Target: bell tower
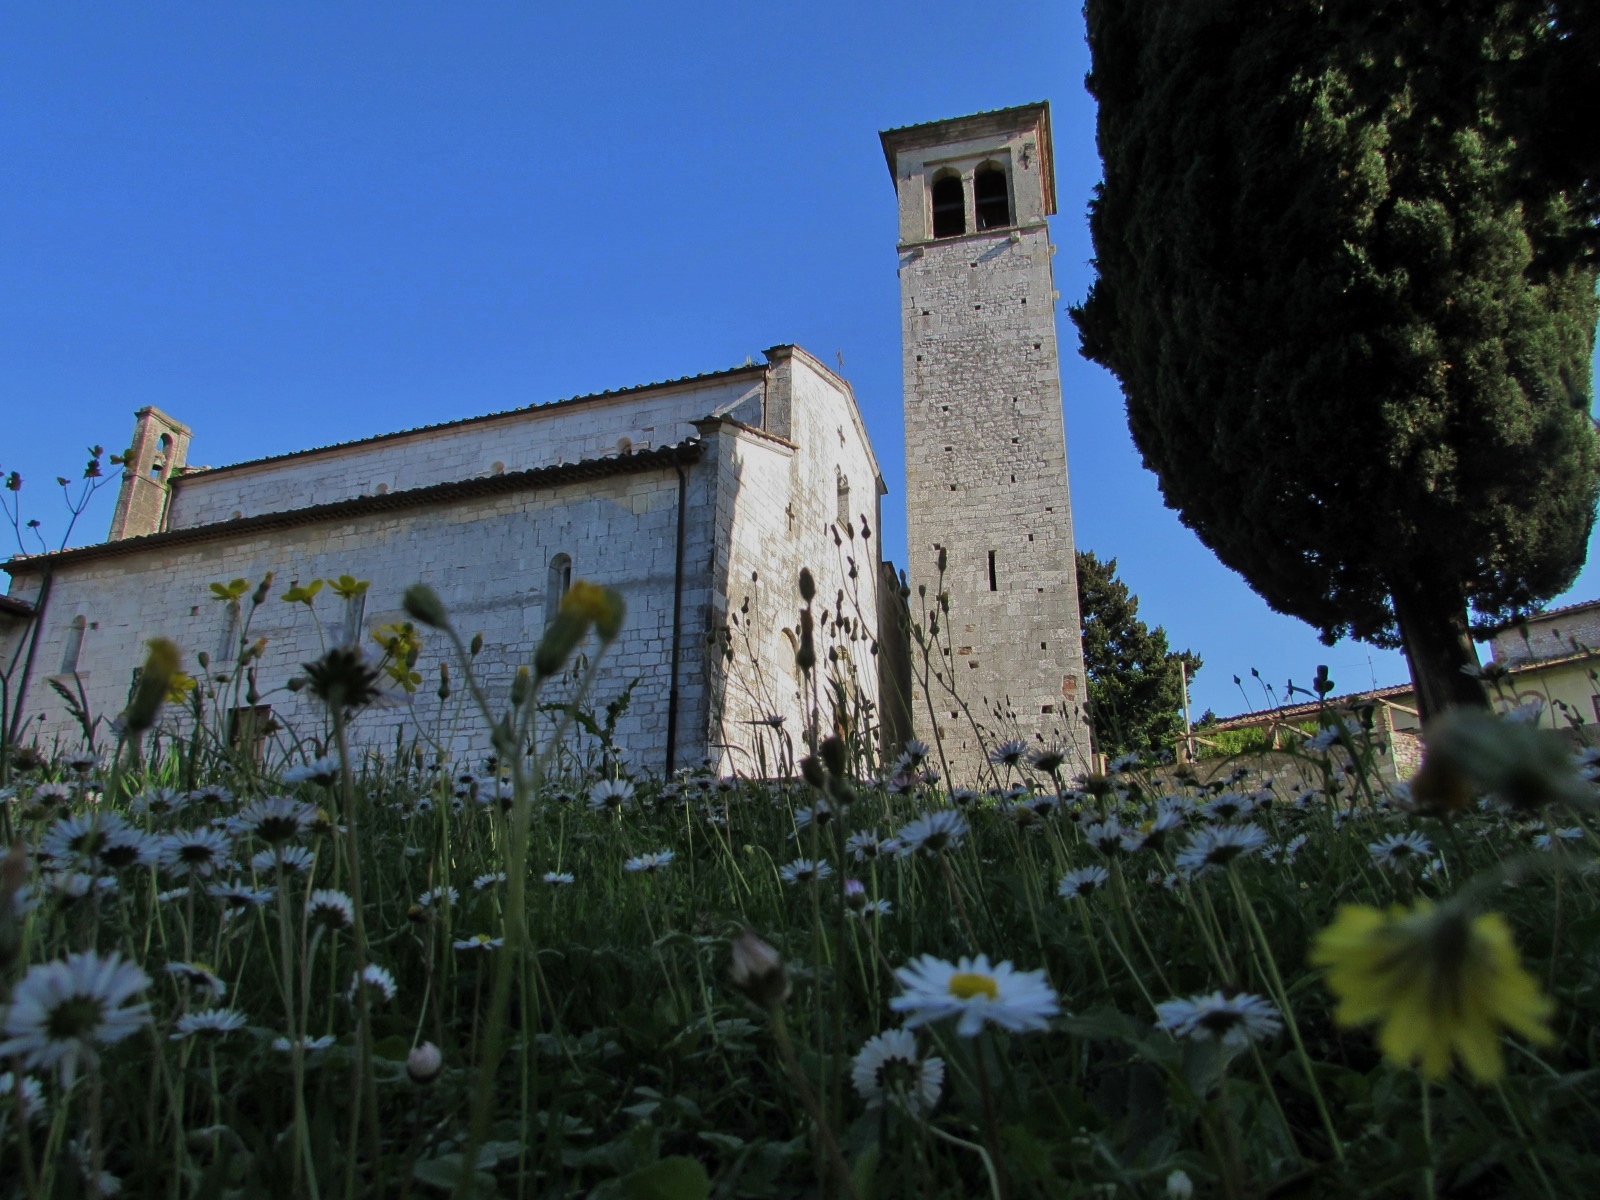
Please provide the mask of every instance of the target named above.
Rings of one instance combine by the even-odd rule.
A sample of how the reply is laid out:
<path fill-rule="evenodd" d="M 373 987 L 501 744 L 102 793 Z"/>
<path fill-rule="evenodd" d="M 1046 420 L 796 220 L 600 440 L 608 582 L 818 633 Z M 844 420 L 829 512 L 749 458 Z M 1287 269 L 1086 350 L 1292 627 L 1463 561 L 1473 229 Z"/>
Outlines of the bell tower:
<path fill-rule="evenodd" d="M 107 540 L 116 540 L 159 532 L 165 525 L 167 502 L 172 481 L 185 465 L 191 430 L 152 405 L 136 411 L 136 424 L 132 440 L 125 456 L 123 477 Z"/>
<path fill-rule="evenodd" d="M 1017 737 L 1066 749 L 1066 773 L 1088 770 L 1090 750 L 1057 341 L 1052 253 L 1046 218 L 1056 212 L 1048 103 L 1039 103 L 882 132 L 881 140 L 898 195 L 909 559 L 912 613 L 925 626 L 938 602 L 940 549 L 945 552 L 950 657 L 942 667 L 994 743 Z M 957 703 L 935 696 L 935 720 L 958 783 L 976 784 L 984 775 L 982 748 Z M 926 703 L 913 705 L 920 736 L 931 742 Z"/>

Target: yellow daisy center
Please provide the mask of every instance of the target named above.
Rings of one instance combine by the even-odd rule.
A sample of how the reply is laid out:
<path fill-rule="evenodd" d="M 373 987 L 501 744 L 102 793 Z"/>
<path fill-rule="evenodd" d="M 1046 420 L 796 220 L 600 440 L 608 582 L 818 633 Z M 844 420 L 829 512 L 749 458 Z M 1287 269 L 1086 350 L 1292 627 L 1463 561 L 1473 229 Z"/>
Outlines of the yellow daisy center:
<path fill-rule="evenodd" d="M 962 1000 L 970 1000 L 981 994 L 992 1000 L 999 1000 L 999 989 L 994 978 L 987 975 L 970 972 L 960 972 L 951 976 L 948 986 L 950 993 Z"/>

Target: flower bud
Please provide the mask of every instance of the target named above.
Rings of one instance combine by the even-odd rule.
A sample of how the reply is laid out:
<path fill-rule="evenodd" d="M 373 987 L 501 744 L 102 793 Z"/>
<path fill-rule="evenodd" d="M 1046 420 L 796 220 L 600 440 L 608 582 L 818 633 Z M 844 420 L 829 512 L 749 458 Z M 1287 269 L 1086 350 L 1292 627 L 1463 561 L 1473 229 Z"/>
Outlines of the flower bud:
<path fill-rule="evenodd" d="M 790 986 L 781 957 L 776 949 L 747 928 L 733 942 L 729 976 L 732 986 L 758 1007 L 771 1010 L 782 1004 L 790 994 Z"/>
<path fill-rule="evenodd" d="M 137 735 L 152 726 L 162 704 L 165 700 L 173 677 L 179 668 L 179 652 L 175 644 L 165 638 L 155 638 L 148 642 L 149 652 L 125 715 L 124 724 L 129 733 Z"/>
<path fill-rule="evenodd" d="M 1175 1169 L 1167 1176 L 1165 1191 L 1168 1200 L 1190 1200 L 1194 1193 L 1194 1186 L 1189 1176 L 1181 1169 Z"/>
<path fill-rule="evenodd" d="M 822 741 L 818 747 L 819 755 L 830 774 L 836 778 L 844 777 L 846 765 L 846 748 L 842 739 L 836 735 L 831 735 Z"/>
<path fill-rule="evenodd" d="M 540 680 L 556 674 L 561 670 L 567 659 L 587 633 L 589 622 L 581 616 L 562 608 L 547 627 L 534 653 L 534 670 Z"/>
<path fill-rule="evenodd" d="M 809 568 L 802 568 L 799 575 L 799 590 L 802 600 L 809 604 L 815 597 L 815 582 Z"/>
<path fill-rule="evenodd" d="M 518 670 L 513 680 L 511 691 L 511 701 L 513 705 L 519 707 L 526 703 L 532 693 L 532 678 L 531 674 L 526 666 L 521 666 Z"/>
<path fill-rule="evenodd" d="M 269 592 L 274 579 L 274 573 L 268 571 L 252 595 L 252 603 L 257 606 L 263 603 Z"/>
<path fill-rule="evenodd" d="M 809 755 L 802 759 L 799 765 L 802 776 L 808 784 L 816 788 L 821 789 L 825 787 L 827 780 L 823 765 L 817 757 Z"/>
<path fill-rule="evenodd" d="M 796 652 L 796 664 L 802 672 L 809 672 L 815 667 L 816 657 L 813 634 L 813 626 L 810 610 L 806 609 L 801 612 L 801 631 L 799 645 Z"/>
<path fill-rule="evenodd" d="M 435 1081 L 443 1070 L 442 1053 L 432 1042 L 425 1042 L 409 1051 L 406 1066 L 407 1074 L 414 1083 L 425 1086 Z"/>
<path fill-rule="evenodd" d="M 403 595 L 402 604 L 407 614 L 415 620 L 434 628 L 449 628 L 449 619 L 445 606 L 432 588 L 422 583 L 416 583 L 407 588 Z"/>
<path fill-rule="evenodd" d="M 451 688 L 448 668 L 448 664 L 441 661 L 439 665 L 440 682 L 437 691 L 438 696 L 441 701 L 447 700 L 451 694 Z"/>
<path fill-rule="evenodd" d="M 483 633 L 479 632 L 474 634 L 469 647 L 470 656 L 475 658 L 482 650 L 484 645 Z"/>

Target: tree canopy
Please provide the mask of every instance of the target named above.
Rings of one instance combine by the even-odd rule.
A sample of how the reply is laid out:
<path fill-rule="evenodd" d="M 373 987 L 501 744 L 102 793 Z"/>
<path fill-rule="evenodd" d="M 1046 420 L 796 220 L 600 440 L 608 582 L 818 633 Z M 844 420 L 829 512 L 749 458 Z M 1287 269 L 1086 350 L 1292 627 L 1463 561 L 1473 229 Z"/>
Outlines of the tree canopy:
<path fill-rule="evenodd" d="M 1087 11 L 1104 180 L 1090 206 L 1098 279 L 1074 314 L 1085 354 L 1119 376 L 1132 433 L 1169 506 L 1276 610 L 1307 620 L 1330 643 L 1343 635 L 1406 649 L 1424 712 L 1484 698 L 1470 667 L 1469 604 L 1484 622 L 1502 621 L 1566 589 L 1583 562 L 1600 484 L 1600 457 L 1589 413 L 1596 310 L 1594 266 L 1583 249 L 1595 233 L 1581 142 L 1519 143 L 1516 135 L 1564 84 L 1519 88 L 1555 51 L 1572 58 L 1548 4 L 1470 0 L 1088 0 Z M 1565 173 L 1540 173 L 1540 156 L 1568 164 Z"/>
<path fill-rule="evenodd" d="M 1181 733 L 1183 696 L 1180 664 L 1186 663 L 1190 677 L 1201 668 L 1202 659 L 1189 651 L 1171 652 L 1163 627 L 1149 628 L 1138 616 L 1139 601 L 1116 575 L 1116 559 L 1101 560 L 1091 551 L 1077 553 L 1077 581 L 1085 667 L 1088 682 L 1089 714 L 1097 749 L 1104 754 L 1153 753 L 1172 747 Z"/>

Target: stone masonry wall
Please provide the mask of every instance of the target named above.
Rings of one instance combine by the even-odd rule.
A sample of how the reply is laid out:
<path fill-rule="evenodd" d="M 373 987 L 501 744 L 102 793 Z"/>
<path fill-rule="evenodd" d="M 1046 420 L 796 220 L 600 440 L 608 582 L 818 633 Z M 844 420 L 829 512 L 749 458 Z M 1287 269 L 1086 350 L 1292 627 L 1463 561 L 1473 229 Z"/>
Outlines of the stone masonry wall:
<path fill-rule="evenodd" d="M 284 511 L 357 497 L 613 455 L 626 448 L 640 450 L 673 444 L 694 436 L 693 422 L 719 409 L 741 403 L 759 412 L 765 365 L 726 376 L 524 409 L 485 419 L 404 434 L 369 442 L 186 476 L 176 486 L 168 517 L 168 528 L 188 528 L 237 517 Z"/>
<path fill-rule="evenodd" d="M 978 144 L 925 147 L 903 154 L 895 174 L 901 197 L 902 241 L 900 250 L 909 558 L 912 616 L 926 626 L 938 589 L 937 546 L 947 550 L 954 685 L 997 738 L 1017 736 L 1067 743 L 1079 771 L 1087 765 L 1088 742 L 1080 708 L 1086 698 L 1058 360 L 1050 241 L 1043 217 L 1035 129 L 1029 126 Z M 1009 163 L 1016 226 L 937 240 L 926 237 L 926 182 L 937 169 L 968 171 L 968 226 L 973 229 L 970 171 L 980 161 Z M 935 692 L 938 723 L 959 782 L 976 782 L 981 771 L 980 748 L 958 706 Z M 920 736 L 931 743 L 926 704 L 919 695 L 912 704 Z"/>
<path fill-rule="evenodd" d="M 728 624 L 736 657 L 726 665 L 722 737 L 747 749 L 732 752 L 727 765 L 744 773 L 764 768 L 749 739 L 752 729 L 766 745 L 767 766 L 802 756 L 807 708 L 795 659 L 799 630 L 798 574 L 809 567 L 818 587 L 814 604 L 819 685 L 831 669 L 854 678 L 860 693 L 877 704 L 877 666 L 871 647 L 877 635 L 877 467 L 846 386 L 800 350 L 775 352 L 774 378 L 787 398 L 791 446 L 748 431 L 722 438 L 720 519 L 729 553 L 719 577 L 718 620 Z M 781 733 L 754 724 L 773 715 L 784 717 Z M 847 623 L 823 622 L 823 613 L 838 617 L 840 591 Z M 831 712 L 822 689 L 821 726 L 830 729 Z M 846 507 L 853 538 L 838 519 Z M 828 660 L 830 646 L 838 652 L 837 662 Z M 872 534 L 862 537 L 863 517 Z"/>
<path fill-rule="evenodd" d="M 24 734 L 76 742 L 76 732 L 46 679 L 60 667 L 69 624 L 79 615 L 87 621 L 79 672 L 94 710 L 109 718 L 121 710 L 146 639 L 165 635 L 181 645 L 190 670 L 200 649 L 216 656 L 224 636 L 225 607 L 208 594 L 210 581 L 277 573 L 274 594 L 260 609 L 249 634 L 269 639 L 259 669 L 260 691 L 280 719 L 315 737 L 322 724 L 312 699 L 279 689 L 323 648 L 315 622 L 320 618 L 329 644 L 339 640 L 346 616 L 342 601 L 324 589 L 313 614 L 280 598 L 291 581 L 348 574 L 373 581 L 365 603 L 363 630 L 405 618 L 399 606 L 403 588 L 420 579 L 437 589 L 465 638 L 482 631 L 486 646 L 476 665 L 492 699 L 503 704 L 513 676 L 543 632 L 549 561 L 559 552 L 571 555 L 574 575 L 619 587 L 629 604 L 626 628 L 604 663 L 593 697 L 601 705 L 635 677 L 641 679 L 618 735 L 637 766 L 661 769 L 665 740 L 678 491 L 676 472 L 658 467 L 650 471 L 266 533 L 58 565 L 25 712 L 43 714 Z M 695 567 L 711 558 L 713 474 L 705 461 L 684 468 L 689 472 L 683 650 L 680 671 L 679 763 L 697 763 L 705 750 L 707 699 L 694 631 L 686 617 L 707 605 L 709 578 Z M 454 735 L 457 752 L 488 745 L 478 716 L 462 704 L 464 691 L 453 663 L 457 691 L 442 707 L 435 694 L 445 639 L 431 632 L 419 667 L 426 681 L 415 697 L 415 716 L 426 728 Z M 388 747 L 413 715 L 404 707 L 370 709 L 352 730 L 359 742 Z M 34 595 L 37 576 L 19 575 L 13 595 Z"/>

